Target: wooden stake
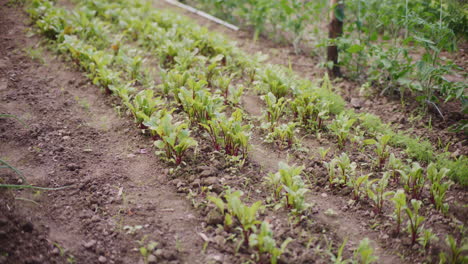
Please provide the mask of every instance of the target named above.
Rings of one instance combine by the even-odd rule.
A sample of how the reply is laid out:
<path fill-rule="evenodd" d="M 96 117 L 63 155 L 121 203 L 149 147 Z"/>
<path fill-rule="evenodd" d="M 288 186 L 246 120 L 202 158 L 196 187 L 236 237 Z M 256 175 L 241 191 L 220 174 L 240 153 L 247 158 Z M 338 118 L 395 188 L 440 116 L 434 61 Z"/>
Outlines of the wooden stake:
<path fill-rule="evenodd" d="M 335 39 L 341 37 L 343 32 L 343 23 L 342 18 L 337 18 L 335 13 L 340 12 L 342 15 L 344 11 L 344 0 L 330 0 L 330 12 L 329 16 L 330 20 L 329 27 L 329 39 Z M 338 48 L 335 44 L 331 44 L 333 45 L 328 46 L 327 53 L 327 61 L 333 61 L 333 67 L 328 70 L 330 76 L 334 78 L 341 77 L 341 73 L 340 68 L 338 65 Z"/>

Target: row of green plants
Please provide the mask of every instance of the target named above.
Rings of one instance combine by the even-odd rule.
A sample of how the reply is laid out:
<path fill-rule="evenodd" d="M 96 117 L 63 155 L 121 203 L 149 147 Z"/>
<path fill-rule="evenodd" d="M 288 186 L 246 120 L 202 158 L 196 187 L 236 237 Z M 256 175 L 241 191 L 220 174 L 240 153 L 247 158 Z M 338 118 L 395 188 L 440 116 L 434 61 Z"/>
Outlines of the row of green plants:
<path fill-rule="evenodd" d="M 223 227 L 226 231 L 238 231 L 241 235 L 241 239 L 238 244 L 237 248 L 243 246 L 255 252 L 255 261 L 258 263 L 266 263 L 268 258 L 271 264 L 276 264 L 288 245 L 294 240 L 289 237 L 278 246 L 269 222 L 265 220 L 262 221 L 257 218 L 265 209 L 261 201 L 257 201 L 249 206 L 241 201 L 242 192 L 227 189 L 222 197 L 212 196 L 206 197 L 211 203 L 215 205 L 224 218 Z M 291 167 L 281 162 L 279 173 L 268 175 L 268 182 L 274 185 L 275 189 L 275 196 L 280 194 L 282 189 L 286 190 L 287 207 L 294 207 L 293 212 L 299 213 L 306 208 L 302 198 L 298 199 L 302 195 L 297 193 L 298 189 L 294 191 L 287 187 L 289 180 L 291 185 L 300 184 L 297 177 L 303 168 L 295 166 Z M 354 250 L 354 254 L 352 259 L 344 259 L 342 255 L 346 241 L 336 255 L 329 250 L 330 260 L 336 263 L 350 263 L 369 264 L 378 262 L 378 257 L 374 255 L 374 250 L 370 243 L 369 239 L 365 238 L 360 243 L 358 248 Z M 273 178 L 281 178 L 277 180 Z"/>
<path fill-rule="evenodd" d="M 413 94 L 420 102 L 425 109 L 436 108 L 443 117 L 443 113 L 437 108 L 440 103 L 456 99 L 462 102 L 461 112 L 467 112 L 466 83 L 457 81 L 451 81 L 445 76 L 456 73 L 466 74 L 462 68 L 441 54 L 445 51 L 450 52 L 456 51 L 458 41 L 467 40 L 466 27 L 468 16 L 464 10 L 468 5 L 455 0 L 436 0 L 432 1 L 420 0 L 412 1 L 390 0 L 377 0 L 365 1 L 361 0 L 339 1 L 345 4 L 344 12 L 334 6 L 329 6 L 329 1 L 282 0 L 278 1 L 252 0 L 229 0 L 225 1 L 209 0 L 193 0 L 188 2 L 197 6 L 231 22 L 253 28 L 255 40 L 260 33 L 277 41 L 287 32 L 291 34 L 288 39 L 298 51 L 304 36 L 314 36 L 308 38 L 306 45 L 312 46 L 316 55 L 325 54 L 324 48 L 332 43 L 338 45 L 340 52 L 339 65 L 345 67 L 348 77 L 358 80 L 363 84 L 362 89 L 374 88 L 384 94 L 400 93 L 402 101 L 407 93 Z M 333 40 L 328 39 L 327 33 L 322 26 L 328 22 L 329 12 L 334 12 L 336 17 L 344 23 L 344 32 L 343 36 Z M 333 67 L 329 62 L 322 58 L 324 66 Z M 421 51 L 422 55 L 413 56 Z"/>
<path fill-rule="evenodd" d="M 321 87 L 300 78 L 289 69 L 273 66 L 260 67 L 259 60 L 250 59 L 237 49 L 216 35 L 207 32 L 201 28 L 195 27 L 183 18 L 173 15 L 173 25 L 169 21 L 171 14 L 154 11 L 146 2 L 134 2 L 120 1 L 128 7 L 123 9 L 119 4 L 100 3 L 97 14 L 114 22 L 119 16 L 123 22 L 119 23 L 120 29 L 150 51 L 157 53 L 164 71 L 162 88 L 165 93 L 171 95 L 180 103 L 179 88 L 185 86 L 191 72 L 206 83 L 207 89 L 215 86 L 217 94 L 232 105 L 238 105 L 245 87 L 251 87 L 263 96 L 267 105 L 267 124 L 269 131 L 268 140 L 277 142 L 283 147 L 290 147 L 294 142 L 294 130 L 300 126 L 310 130 L 320 130 L 326 128 L 324 121 L 335 115 L 339 114 L 330 126 L 332 133 L 337 134 L 340 146 L 343 147 L 350 132 L 352 123 L 357 124 L 369 137 L 377 133 L 390 134 L 392 139 L 389 144 L 405 148 L 409 157 L 414 158 L 425 163 L 437 161 L 438 167 L 447 167 L 451 169 L 450 175 L 458 182 L 466 185 L 466 157 L 462 156 L 455 160 L 451 159 L 449 153 L 436 154 L 430 142 L 411 137 L 402 132 L 396 133 L 387 125 L 383 124 L 378 117 L 370 114 L 357 114 L 349 110 L 344 110 L 344 101 L 335 93 L 327 77 L 323 79 Z M 295 118 L 297 124 L 282 124 L 276 120 L 283 112 L 291 113 Z M 242 79 L 235 74 L 243 76 L 244 85 L 235 86 L 229 84 Z M 207 98 L 208 92 L 202 92 L 202 97 Z M 213 99 L 220 104 L 220 99 Z M 93 7 L 97 4 L 87 3 Z M 345 119 L 350 122 L 345 125 Z M 209 131 L 216 130 L 211 127 Z M 216 142 L 216 136 L 212 142 Z M 143 34 L 137 32 L 148 32 Z"/>
<path fill-rule="evenodd" d="M 87 71 L 91 74 L 96 83 L 101 85 L 121 97 L 124 103 L 134 115 L 137 123 L 150 129 L 153 135 L 161 139 L 155 143 L 159 148 L 166 152 L 167 156 L 175 159 L 176 163 L 180 163 L 184 152 L 189 147 L 195 145 L 194 140 L 188 136 L 189 132 L 186 128 L 188 124 L 174 124 L 171 119 L 170 111 L 163 109 L 157 112 L 156 110 L 159 105 L 163 104 L 161 98 L 153 98 L 152 90 L 146 89 L 132 96 L 132 86 L 135 82 L 134 78 L 139 71 L 130 71 L 124 72 L 129 76 L 126 85 L 110 82 L 102 81 L 110 78 L 100 78 L 106 74 L 102 74 L 111 71 L 107 68 L 108 64 L 98 63 L 100 61 L 95 57 L 103 56 L 91 46 L 82 43 L 78 46 L 78 42 L 65 47 L 71 55 L 73 59 L 77 62 Z M 180 91 L 178 96 L 173 96 L 180 99 L 180 103 L 189 116 L 191 121 L 201 123 L 214 120 L 204 108 L 200 111 L 193 107 L 193 103 L 184 105 Z M 187 95 L 191 94 L 193 99 L 197 91 L 204 91 L 209 94 L 209 90 L 202 90 L 202 85 L 197 86 L 197 82 L 193 80 L 192 84 L 186 86 L 191 87 L 191 91 L 185 89 Z M 126 49 L 119 46 L 116 50 L 113 45 L 113 53 L 107 53 L 117 57 L 110 63 L 118 65 L 120 61 L 129 61 L 119 59 L 118 55 Z M 67 36 L 65 26 L 62 32 L 64 42 L 77 41 Z M 240 119 L 235 115 L 240 116 L 239 111 L 235 111 L 233 115 L 234 122 Z M 285 185 L 285 189 L 294 187 L 295 185 Z M 59 32 L 54 39 L 60 39 L 61 37 Z M 92 62 L 88 64 L 85 62 L 80 62 L 88 60 Z M 213 100 L 209 96 L 205 96 L 209 100 Z M 295 205 L 288 202 L 289 206 L 295 206 Z M 175 67 L 181 63 L 174 63 Z M 88 65 L 102 65 L 98 67 Z M 168 136 L 173 134 L 182 136 Z M 152 124 L 147 122 L 153 120 Z M 93 56 L 98 53 L 100 56 Z M 180 149 L 176 148 L 180 144 Z"/>

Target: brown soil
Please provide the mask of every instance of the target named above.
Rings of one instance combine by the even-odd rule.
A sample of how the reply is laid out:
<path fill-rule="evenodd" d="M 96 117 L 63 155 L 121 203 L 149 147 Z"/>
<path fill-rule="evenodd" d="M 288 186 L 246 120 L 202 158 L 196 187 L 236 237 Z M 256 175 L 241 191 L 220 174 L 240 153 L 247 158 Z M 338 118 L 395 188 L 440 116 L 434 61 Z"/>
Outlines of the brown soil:
<path fill-rule="evenodd" d="M 248 201 L 267 200 L 272 192 L 262 182 L 266 174 L 277 170 L 278 160 L 303 163 L 310 181 L 314 186 L 307 196 L 307 201 L 314 205 L 298 225 L 291 224 L 287 210 L 265 210 L 261 217 L 272 222 L 278 239 L 294 238 L 284 259 L 288 263 L 329 263 L 329 258 L 315 252 L 313 248 L 325 248 L 330 245 L 323 240 L 332 242 L 335 250 L 345 238 L 349 238 L 345 254 L 348 258 L 361 239 L 367 237 L 371 239 L 381 263 L 408 263 L 425 259 L 422 253 L 413 254 L 406 238 L 389 239 L 392 227 L 387 216 L 374 216 L 367 203 L 349 204 L 349 190 L 338 192 L 325 186 L 324 168 L 310 155 L 315 154 L 318 146 L 331 147 L 333 153 L 339 154 L 335 143 L 327 138 L 319 140 L 311 136 L 303 139 L 304 145 L 310 149 L 308 156 L 298 150 L 278 151 L 274 145 L 262 143 L 262 131 L 253 131 L 252 149 L 247 163 L 242 169 L 232 165 L 228 159 L 216 152 L 208 144 L 201 144 L 195 155 L 189 155 L 186 166 L 174 169 L 153 155 L 150 139 L 141 134 L 130 118 L 120 111 L 118 102 L 106 95 L 88 81 L 84 75 L 46 49 L 40 55 L 44 62 L 32 59 L 28 48 L 44 47 L 37 37 L 27 38 L 26 33 L 28 28 L 26 15 L 18 8 L 7 7 L 5 1 L 1 1 L 0 18 L 0 113 L 14 114 L 26 122 L 26 128 L 13 119 L 0 119 L 0 156 L 22 171 L 30 183 L 40 186 L 70 188 L 53 191 L 0 191 L 0 263 L 65 263 L 72 258 L 78 263 L 144 263 L 138 249 L 140 240 L 146 245 L 151 241 L 158 242 L 157 250 L 153 251 L 158 263 L 240 263 L 248 259 L 251 252 L 235 251 L 235 243 L 226 239 L 230 234 L 216 226 L 220 217 L 213 216 L 214 208 L 206 203 L 206 192 L 221 193 L 226 186 L 243 190 Z M 241 47 L 249 53 L 260 51 L 272 55 L 270 62 L 287 65 L 290 57 L 294 68 L 304 76 L 320 78 L 320 70 L 309 66 L 315 63 L 310 58 L 293 55 L 292 50 L 264 40 L 254 45 L 250 40 L 251 34 L 244 32 L 233 32 L 195 16 L 188 14 L 194 20 L 237 41 Z M 454 231 L 453 221 L 429 211 L 431 219 L 427 225 L 440 235 Z M 262 104 L 257 95 L 243 96 L 243 106 L 254 120 L 262 114 Z M 455 189 L 447 195 L 461 205 L 468 201 L 465 192 Z M 9 171 L 1 169 L 0 179 L 11 184 L 19 183 L 19 178 Z M 156 6 L 187 14 L 178 9 L 174 9 L 162 1 L 157 1 Z M 206 143 L 201 133 L 193 129 L 198 141 Z M 385 108 L 378 111 L 386 121 Z M 466 224 L 463 214 L 457 215 Z M 371 103 L 368 110 L 376 109 Z M 400 258 L 398 253 L 405 255 L 405 259 Z"/>

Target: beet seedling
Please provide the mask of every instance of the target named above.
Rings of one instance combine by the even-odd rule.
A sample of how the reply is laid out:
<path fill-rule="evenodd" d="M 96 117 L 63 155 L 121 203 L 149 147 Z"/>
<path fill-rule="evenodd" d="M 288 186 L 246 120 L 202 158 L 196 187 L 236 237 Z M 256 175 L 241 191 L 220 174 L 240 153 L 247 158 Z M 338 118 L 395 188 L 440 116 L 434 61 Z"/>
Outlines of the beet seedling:
<path fill-rule="evenodd" d="M 225 223 L 233 223 L 233 217 L 238 220 L 241 225 L 244 239 L 244 243 L 247 247 L 249 244 L 249 238 L 252 232 L 255 231 L 255 226 L 261 223 L 257 218 L 258 211 L 263 209 L 262 202 L 258 201 L 254 203 L 250 206 L 245 205 L 240 198 L 244 193 L 240 191 L 231 192 L 229 189 L 224 196 L 226 203 L 221 199 L 217 197 L 209 196 L 208 199 L 214 203 L 225 217 Z"/>
<path fill-rule="evenodd" d="M 265 254 L 269 255 L 271 264 L 276 264 L 278 260 L 285 250 L 287 246 L 292 240 L 291 238 L 287 238 L 281 245 L 278 249 L 275 240 L 273 236 L 273 231 L 272 231 L 268 222 L 263 221 L 260 227 L 260 231 L 257 235 L 256 233 L 250 235 L 249 240 L 249 246 L 258 250 L 259 254 Z"/>
<path fill-rule="evenodd" d="M 453 236 L 449 235 L 447 235 L 445 240 L 446 244 L 449 248 L 450 251 L 449 254 L 444 253 L 440 253 L 440 259 L 441 259 L 439 263 L 443 263 L 458 264 L 467 263 L 468 261 L 468 241 L 465 236 L 461 241 L 459 246 L 456 240 Z"/>
<path fill-rule="evenodd" d="M 407 232 L 409 233 L 411 237 L 411 242 L 413 246 L 416 242 L 420 233 L 423 229 L 422 224 L 425 218 L 419 215 L 419 210 L 423 202 L 413 199 L 412 198 L 411 203 L 413 210 L 412 210 L 408 207 L 405 208 L 406 215 L 408 216 L 407 228 Z"/>
<path fill-rule="evenodd" d="M 344 152 L 343 152 L 336 161 L 336 165 L 338 166 L 340 173 L 341 178 L 339 181 L 340 184 L 342 184 L 346 185 L 349 177 L 353 177 L 356 173 L 356 169 L 357 165 L 355 162 L 351 162 L 348 155 Z"/>
<path fill-rule="evenodd" d="M 162 84 L 158 86 L 162 90 L 163 94 L 168 95 L 169 95 L 171 92 L 173 96 L 177 103 L 180 103 L 180 100 L 178 96 L 181 87 L 184 87 L 187 83 L 190 77 L 190 75 L 188 71 L 186 71 L 182 73 L 174 69 L 173 69 L 169 71 L 161 70 L 160 76 L 161 74 Z"/>
<path fill-rule="evenodd" d="M 447 191 L 454 182 L 448 181 L 442 183 L 442 180 L 446 177 L 450 170 L 446 168 L 442 168 L 439 170 L 437 170 L 436 164 L 432 163 L 427 167 L 427 177 L 431 183 L 430 189 L 431 199 L 432 203 L 435 205 L 436 209 L 440 211 L 445 214 L 448 212 L 449 206 L 447 203 L 444 203 L 445 195 Z"/>
<path fill-rule="evenodd" d="M 291 148 L 296 141 L 295 134 L 296 123 L 292 123 L 284 124 L 274 128 L 273 132 L 269 133 L 266 137 L 266 142 L 277 142 L 278 145 L 280 149 L 287 148 Z"/>
<path fill-rule="evenodd" d="M 153 90 L 147 89 L 138 93 L 133 99 L 129 101 L 124 103 L 133 114 L 137 123 L 143 128 L 145 128 L 143 122 L 149 120 L 150 116 L 156 111 L 157 107 L 163 104 L 163 102 L 160 97 L 155 98 L 153 97 L 154 93 Z"/>
<path fill-rule="evenodd" d="M 372 174 L 371 172 L 370 174 L 362 175 L 358 177 L 355 176 L 357 175 L 351 175 L 349 178 L 349 184 L 353 189 L 353 196 L 354 200 L 358 201 L 360 200 L 362 191 L 361 187 L 369 185 L 368 184 L 369 178 Z"/>
<path fill-rule="evenodd" d="M 399 171 L 404 169 L 404 165 L 402 160 L 395 157 L 395 156 L 392 152 L 389 157 L 388 162 L 386 167 L 390 172 L 391 170 L 391 178 L 392 178 L 394 182 L 399 182 Z"/>
<path fill-rule="evenodd" d="M 393 215 L 396 221 L 396 233 L 399 234 L 400 232 L 401 225 L 402 221 L 402 211 L 404 211 L 405 210 L 407 206 L 406 197 L 404 190 L 401 190 L 401 189 L 396 192 L 391 200 L 393 202 L 394 206 L 394 213 Z"/>
<path fill-rule="evenodd" d="M 333 134 L 337 137 L 338 141 L 338 145 L 340 149 L 344 148 L 348 139 L 350 132 L 351 128 L 357 119 L 352 118 L 344 112 L 341 112 L 333 121 L 329 126 L 329 128 Z"/>
<path fill-rule="evenodd" d="M 370 240 L 368 238 L 364 238 L 359 244 L 358 248 L 355 250 L 354 254 L 354 258 L 358 264 L 368 264 L 376 262 L 379 258 L 376 256 L 372 254 L 374 254 L 374 250 L 370 244 Z"/>
<path fill-rule="evenodd" d="M 289 87 L 287 78 L 286 74 L 278 68 L 270 67 L 263 71 L 261 78 L 262 84 L 264 88 L 265 93 L 271 93 L 277 98 L 282 98 L 287 95 L 289 91 Z"/>
<path fill-rule="evenodd" d="M 388 157 L 389 157 L 388 144 L 391 139 L 391 135 L 390 136 L 389 134 L 378 137 L 378 141 L 374 139 L 368 139 L 363 142 L 366 145 L 375 145 L 375 150 L 374 150 L 378 157 L 378 165 L 379 169 L 382 169 Z"/>
<path fill-rule="evenodd" d="M 305 193 L 309 190 L 303 186 L 305 185 L 300 174 L 301 174 L 304 168 L 303 166 L 290 166 L 286 163 L 280 162 L 279 165 L 279 171 L 275 175 L 271 175 L 268 179 L 275 189 L 275 194 L 278 195 L 283 189 L 285 192 L 286 204 L 289 209 L 290 207 L 294 208 L 294 213 L 300 213 L 306 209 L 309 205 L 305 201 Z M 278 186 L 277 180 L 279 175 L 281 186 Z"/>
<path fill-rule="evenodd" d="M 421 232 L 424 233 L 418 239 L 418 241 L 422 247 L 422 248 L 426 249 L 431 243 L 436 242 L 439 240 L 439 239 L 436 234 L 432 233 L 432 229 L 425 229 Z"/>
<path fill-rule="evenodd" d="M 265 101 L 266 107 L 266 113 L 265 111 L 267 123 L 265 128 L 271 130 L 269 131 L 273 131 L 275 127 L 277 127 L 279 120 L 284 114 L 287 102 L 285 98 L 281 98 L 277 99 L 278 98 L 271 92 L 261 98 Z"/>
<path fill-rule="evenodd" d="M 409 170 L 409 171 L 402 170 L 398 170 L 401 176 L 402 181 L 403 179 L 404 188 L 408 194 L 410 194 L 412 199 L 419 199 L 423 190 L 425 179 L 423 172 L 423 170 L 419 164 L 420 163 L 414 162 Z"/>
<path fill-rule="evenodd" d="M 154 145 L 165 152 L 167 158 L 172 159 L 178 166 L 182 161 L 182 159 L 187 150 L 198 145 L 197 141 L 190 136 L 190 132 L 187 128 L 187 124 L 183 123 L 172 124 L 172 116 L 169 114 L 165 114 L 161 119 L 159 124 L 156 128 L 156 132 L 162 140 L 155 141 Z"/>
<path fill-rule="evenodd" d="M 199 88 L 199 90 L 193 89 L 194 90 L 189 90 L 184 87 L 181 88 L 178 96 L 184 110 L 188 115 L 192 123 L 195 124 L 199 123 L 203 124 L 215 117 L 219 113 L 221 112 L 224 107 L 222 98 L 218 96 L 213 96 L 206 88 L 201 88 L 197 85 L 192 86 Z"/>
<path fill-rule="evenodd" d="M 374 180 L 369 182 L 367 188 L 367 194 L 373 205 L 377 214 L 381 214 L 383 208 L 384 202 L 389 196 L 394 195 L 394 191 L 385 191 L 388 185 L 388 181 L 391 175 L 387 172 L 385 172 L 383 176 L 380 180 Z M 377 184 L 374 183 L 377 182 Z"/>

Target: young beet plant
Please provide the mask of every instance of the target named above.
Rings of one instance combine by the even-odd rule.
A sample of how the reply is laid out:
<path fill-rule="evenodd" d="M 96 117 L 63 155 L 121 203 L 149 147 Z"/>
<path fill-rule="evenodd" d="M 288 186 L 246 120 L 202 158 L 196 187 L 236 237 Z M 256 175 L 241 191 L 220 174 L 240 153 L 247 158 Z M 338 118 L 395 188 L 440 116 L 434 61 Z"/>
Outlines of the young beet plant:
<path fill-rule="evenodd" d="M 391 135 L 383 135 L 378 138 L 378 140 L 372 139 L 364 140 L 363 144 L 368 145 L 375 145 L 375 153 L 377 154 L 378 158 L 378 166 L 380 170 L 384 165 L 388 157 L 389 157 L 388 144 L 391 138 Z"/>
<path fill-rule="evenodd" d="M 406 215 L 408 216 L 407 228 L 407 232 L 409 233 L 411 237 L 411 241 L 413 245 L 415 244 L 422 230 L 423 229 L 422 224 L 425 218 L 419 215 L 419 210 L 423 202 L 413 199 L 412 198 L 411 203 L 413 210 L 412 210 L 408 207 L 405 208 Z"/>
<path fill-rule="evenodd" d="M 305 202 L 305 194 L 308 190 L 305 185 L 300 174 L 304 168 L 303 166 L 290 166 L 286 163 L 280 162 L 279 165 L 279 171 L 276 173 L 270 173 L 266 179 L 269 185 L 273 187 L 276 200 L 277 198 L 278 200 L 282 192 L 284 192 L 286 200 L 286 206 L 289 208 L 293 208 L 293 212 L 299 214 L 310 206 Z"/>
<path fill-rule="evenodd" d="M 281 245 L 278 249 L 276 242 L 273 236 L 273 231 L 272 231 L 268 222 L 263 221 L 260 227 L 260 231 L 257 233 L 251 234 L 249 240 L 249 246 L 257 250 L 261 254 L 265 254 L 269 256 L 271 264 L 276 264 L 279 258 L 283 253 L 288 245 L 292 240 L 291 238 L 287 238 Z"/>
<path fill-rule="evenodd" d="M 385 172 L 382 178 L 379 180 L 376 179 L 369 182 L 367 188 L 367 195 L 371 201 L 375 210 L 376 214 L 381 214 L 383 209 L 384 201 L 386 201 L 388 196 L 394 195 L 394 191 L 386 191 L 386 189 L 388 185 L 388 181 L 390 177 L 390 173 L 386 172 Z"/>
<path fill-rule="evenodd" d="M 221 97 L 217 96 L 213 96 L 208 90 L 204 88 L 200 88 L 197 84 L 192 87 L 199 87 L 199 90 L 194 89 L 190 90 L 183 87 L 180 89 L 179 98 L 184 110 L 188 115 L 192 123 L 197 124 L 197 123 L 204 124 L 209 120 L 213 119 L 216 115 L 222 111 L 223 107 L 223 101 Z"/>
<path fill-rule="evenodd" d="M 355 122 L 357 120 L 349 117 L 346 113 L 342 112 L 337 116 L 329 126 L 329 128 L 336 137 L 337 137 L 338 141 L 339 148 L 343 149 L 345 146 L 347 141 L 350 134 L 351 128 Z"/>
<path fill-rule="evenodd" d="M 305 128 L 309 130 L 318 130 L 322 129 L 323 125 L 323 121 L 328 118 L 329 111 L 328 102 L 322 101 L 317 100 L 317 97 L 313 91 L 308 91 L 306 90 L 297 95 L 291 103 L 291 108 L 296 120 Z"/>
<path fill-rule="evenodd" d="M 404 185 L 404 188 L 408 194 L 410 194 L 412 199 L 419 199 L 422 193 L 424 187 L 425 179 L 424 175 L 423 170 L 419 164 L 420 163 L 414 162 L 411 168 L 410 167 L 408 171 L 403 170 L 399 170 L 400 175 Z"/>
<path fill-rule="evenodd" d="M 453 183 L 451 181 L 441 182 L 446 177 L 450 170 L 445 168 L 438 170 L 435 164 L 431 163 L 427 168 L 427 177 L 431 184 L 430 188 L 431 200 L 434 205 L 435 205 L 436 209 L 440 211 L 445 214 L 448 212 L 449 206 L 447 203 L 444 203 L 445 197 L 447 191 Z"/>
<path fill-rule="evenodd" d="M 277 99 L 277 97 L 271 92 L 266 95 L 262 97 L 265 102 L 266 106 L 266 110 L 265 115 L 267 123 L 261 126 L 263 126 L 263 128 L 268 129 L 272 132 L 274 131 L 274 128 L 278 126 L 278 123 L 280 119 L 284 114 L 287 102 L 285 98 L 281 98 Z"/>
<path fill-rule="evenodd" d="M 228 119 L 224 114 L 218 115 L 216 119 L 209 120 L 204 124 L 200 124 L 208 133 L 215 149 L 219 150 L 223 147 L 227 155 L 238 156 L 242 154 L 244 161 L 247 157 L 248 149 L 248 143 L 250 136 L 250 125 L 242 125 L 243 115 L 242 110 L 238 109 Z"/>
<path fill-rule="evenodd" d="M 198 145 L 197 141 L 190 136 L 190 132 L 187 128 L 187 124 L 183 123 L 172 123 L 172 116 L 169 114 L 165 114 L 161 119 L 158 125 L 155 129 L 160 139 L 160 140 L 154 142 L 154 145 L 165 153 L 166 157 L 174 161 L 176 165 L 180 164 L 184 155 L 188 149 L 195 147 Z"/>
<path fill-rule="evenodd" d="M 212 196 L 208 196 L 208 199 L 216 205 L 220 211 L 225 217 L 225 228 L 230 228 L 231 225 L 234 224 L 234 219 L 237 219 L 241 226 L 245 246 L 249 246 L 249 240 L 250 236 L 255 230 L 257 225 L 261 223 L 257 218 L 258 211 L 263 209 L 262 202 L 258 201 L 254 203 L 250 206 L 245 205 L 239 198 L 244 194 L 240 191 L 231 192 L 229 189 L 224 196 L 226 203 L 220 198 Z"/>
<path fill-rule="evenodd" d="M 373 174 L 371 172 L 370 174 L 362 175 L 358 177 L 355 175 L 351 175 L 349 178 L 349 184 L 353 189 L 353 196 L 354 200 L 359 201 L 361 198 L 363 190 L 362 186 L 363 187 L 367 186 L 369 181 L 369 177 Z"/>
<path fill-rule="evenodd" d="M 402 160 L 395 157 L 395 156 L 392 152 L 389 157 L 387 165 L 386 164 L 386 169 L 389 170 L 391 174 L 391 178 L 393 182 L 399 182 L 399 171 L 404 169 L 404 165 Z"/>
<path fill-rule="evenodd" d="M 296 123 L 292 123 L 284 124 L 274 128 L 274 131 L 268 134 L 265 141 L 268 142 L 276 142 L 280 149 L 289 148 L 291 148 L 296 141 L 296 139 L 294 135 L 295 133 Z"/>
<path fill-rule="evenodd" d="M 400 232 L 402 220 L 403 218 L 402 213 L 406 208 L 407 207 L 406 196 L 404 190 L 401 190 L 401 189 L 396 192 L 391 200 L 393 202 L 394 206 L 394 210 L 393 217 L 395 218 L 396 222 L 396 233 L 399 234 Z"/>
<path fill-rule="evenodd" d="M 131 100 L 124 102 L 124 103 L 133 114 L 137 123 L 143 129 L 147 127 L 143 123 L 149 120 L 151 116 L 157 109 L 157 107 L 162 105 L 163 102 L 160 97 L 154 98 L 154 94 L 153 90 L 146 89 L 140 92 Z"/>

